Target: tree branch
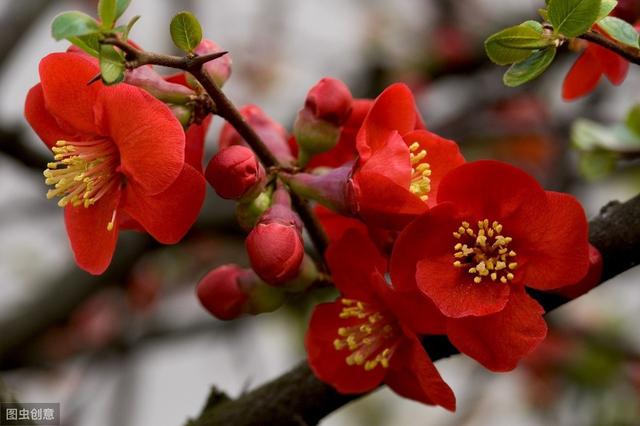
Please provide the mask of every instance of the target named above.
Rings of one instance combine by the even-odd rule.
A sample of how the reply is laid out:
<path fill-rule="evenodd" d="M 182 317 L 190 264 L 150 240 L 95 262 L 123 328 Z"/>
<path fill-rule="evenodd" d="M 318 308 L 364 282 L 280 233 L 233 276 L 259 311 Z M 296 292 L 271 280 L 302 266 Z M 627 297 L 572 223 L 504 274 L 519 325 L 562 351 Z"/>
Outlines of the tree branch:
<path fill-rule="evenodd" d="M 594 31 L 590 31 L 577 37 L 578 38 L 597 44 L 621 56 L 633 64 L 640 65 L 640 49 L 635 49 L 631 47 L 625 47 L 606 37 L 601 34 Z"/>
<path fill-rule="evenodd" d="M 344 395 L 339 393 L 330 386 L 318 380 L 313 374 L 307 364 L 303 362 L 286 374 L 234 400 L 223 400 L 214 406 L 208 405 L 198 418 L 189 422 L 188 426 L 217 426 L 222 425 L 249 426 L 273 424 L 286 426 L 291 425 L 314 425 L 330 413 L 362 395 Z M 603 257 L 604 268 L 602 278 L 603 282 L 627 270 L 640 263 L 640 195 L 624 203 L 613 202 L 603 207 L 599 215 L 590 221 L 590 242 L 599 249 Z M 429 336 L 423 340 L 426 350 L 434 361 L 458 353 L 445 336 Z M 538 293 L 534 295 L 548 312 L 569 301 L 559 296 Z"/>

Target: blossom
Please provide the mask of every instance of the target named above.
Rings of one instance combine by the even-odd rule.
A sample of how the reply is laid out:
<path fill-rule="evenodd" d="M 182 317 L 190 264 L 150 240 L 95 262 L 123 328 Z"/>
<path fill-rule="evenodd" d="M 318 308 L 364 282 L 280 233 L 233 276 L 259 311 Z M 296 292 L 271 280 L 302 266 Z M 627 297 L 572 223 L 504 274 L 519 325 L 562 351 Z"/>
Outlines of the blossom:
<path fill-rule="evenodd" d="M 525 287 L 543 291 L 549 291 L 578 283 L 586 274 L 589 266 L 587 221 L 582 207 L 572 196 L 543 190 L 533 178 L 513 166 L 495 161 L 479 161 L 459 166 L 442 180 L 436 206 L 410 224 L 399 236 L 392 254 L 391 275 L 400 290 L 418 287 L 446 317 L 446 330 L 450 340 L 460 351 L 474 358 L 491 370 L 506 371 L 514 368 L 518 360 L 535 348 L 544 338 L 546 331 L 542 307 L 526 293 Z"/>
<path fill-rule="evenodd" d="M 389 228 L 400 228 L 435 204 L 441 179 L 450 170 L 464 162 L 456 143 L 425 130 L 413 130 L 420 125 L 413 97 L 408 87 L 403 84 L 395 84 L 390 86 L 376 99 L 357 136 L 356 145 L 359 156 L 352 175 L 351 182 L 356 204 L 356 214 L 368 223 Z"/>
<path fill-rule="evenodd" d="M 93 274 L 100 274 L 108 267 L 114 251 L 119 228 L 142 228 L 162 243 L 174 243 L 180 240 L 194 222 L 203 201 L 205 186 L 203 176 L 185 162 L 185 136 L 181 126 L 168 107 L 141 89 L 127 84 L 106 87 L 100 82 L 86 84 L 100 72 L 95 61 L 77 53 L 56 53 L 46 56 L 40 63 L 40 83 L 31 89 L 26 99 L 25 114 L 29 123 L 55 155 L 45 172 L 46 183 L 52 187 L 47 194 L 48 198 L 59 197 L 59 205 L 65 208 L 65 223 L 76 262 L 82 268 Z"/>
<path fill-rule="evenodd" d="M 429 301 L 409 293 L 399 294 L 386 281 L 387 260 L 363 234 L 355 230 L 350 230 L 342 238 L 329 246 L 326 256 L 337 288 L 342 294 L 334 302 L 320 304 L 314 309 L 305 339 L 305 343 L 310 367 L 319 379 L 330 384 L 341 393 L 360 393 L 372 390 L 384 382 L 399 395 L 428 404 L 440 405 L 450 410 L 455 410 L 455 395 L 443 380 L 417 337 L 416 333 L 432 330 L 433 322 L 422 306 Z"/>

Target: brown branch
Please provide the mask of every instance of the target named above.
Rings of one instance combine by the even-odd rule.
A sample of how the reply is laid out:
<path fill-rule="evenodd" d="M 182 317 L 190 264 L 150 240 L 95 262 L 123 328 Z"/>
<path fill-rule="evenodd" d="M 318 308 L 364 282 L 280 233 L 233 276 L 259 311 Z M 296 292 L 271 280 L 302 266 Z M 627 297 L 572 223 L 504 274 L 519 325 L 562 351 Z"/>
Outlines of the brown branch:
<path fill-rule="evenodd" d="M 230 123 L 248 144 L 266 168 L 279 168 L 283 167 L 267 147 L 253 128 L 249 125 L 235 106 L 224 93 L 203 70 L 202 65 L 223 55 L 227 52 L 220 52 L 208 55 L 180 57 L 160 54 L 141 50 L 117 38 L 106 38 L 101 42 L 116 46 L 124 52 L 128 67 L 133 68 L 149 64 L 169 67 L 183 70 L 192 74 L 199 82 L 215 104 L 215 113 Z M 293 207 L 301 218 L 318 253 L 322 258 L 328 244 L 328 240 L 320 224 L 307 203 L 295 194 L 291 193 Z"/>
<path fill-rule="evenodd" d="M 578 38 L 597 44 L 621 56 L 630 62 L 640 66 L 640 49 L 623 46 L 595 31 L 590 31 L 577 37 Z"/>
<path fill-rule="evenodd" d="M 219 404 L 206 406 L 197 419 L 189 421 L 188 426 L 214 426 L 231 424 L 239 426 L 272 425 L 314 425 L 330 413 L 362 395 L 344 395 L 339 393 L 330 386 L 316 379 L 307 364 L 303 362 L 286 374 L 234 400 L 223 399 Z M 601 251 L 604 263 L 603 282 L 623 272 L 640 263 L 640 194 L 626 203 L 613 202 L 604 207 L 598 216 L 590 221 L 590 242 Z M 430 336 L 423 340 L 426 350 L 434 361 L 458 353 L 445 336 Z M 538 293 L 534 295 L 548 312 L 568 302 L 565 298 Z"/>

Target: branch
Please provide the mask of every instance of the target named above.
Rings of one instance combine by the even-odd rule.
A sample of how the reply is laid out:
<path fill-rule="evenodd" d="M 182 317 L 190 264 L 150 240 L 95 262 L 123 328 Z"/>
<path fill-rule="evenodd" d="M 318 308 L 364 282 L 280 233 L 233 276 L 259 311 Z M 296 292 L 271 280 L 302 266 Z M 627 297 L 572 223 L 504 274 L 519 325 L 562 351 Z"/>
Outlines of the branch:
<path fill-rule="evenodd" d="M 287 425 L 314 425 L 330 413 L 362 395 L 348 395 L 340 394 L 330 386 L 318 380 L 313 374 L 307 364 L 303 362 L 286 374 L 234 400 L 223 400 L 216 405 L 206 407 L 198 418 L 189 422 L 188 426 L 208 426 L 229 425 L 244 426 L 270 424 Z M 604 268 L 602 278 L 603 282 L 627 270 L 640 263 L 640 195 L 624 203 L 613 202 L 603 207 L 599 215 L 590 221 L 590 242 L 599 249 L 603 257 Z M 458 353 L 445 336 L 429 336 L 423 340 L 426 350 L 434 361 Z M 538 300 L 548 312 L 570 301 L 559 296 L 535 294 Z"/>
<path fill-rule="evenodd" d="M 621 45 L 606 37 L 601 34 L 594 31 L 590 31 L 577 37 L 578 38 L 597 44 L 621 56 L 630 62 L 640 66 L 640 49 L 628 48 Z"/>
<path fill-rule="evenodd" d="M 215 113 L 230 123 L 248 144 L 266 168 L 285 168 L 275 157 L 254 130 L 246 121 L 235 106 L 203 69 L 203 65 L 207 62 L 222 56 L 228 52 L 220 52 L 208 55 L 180 57 L 161 54 L 140 50 L 117 38 L 105 38 L 102 43 L 113 45 L 121 49 L 125 54 L 128 68 L 134 68 L 144 65 L 156 65 L 179 69 L 189 72 L 196 78 L 215 104 Z M 328 239 L 313 212 L 305 201 L 291 191 L 292 205 L 302 220 L 319 255 L 323 257 L 328 243 Z"/>

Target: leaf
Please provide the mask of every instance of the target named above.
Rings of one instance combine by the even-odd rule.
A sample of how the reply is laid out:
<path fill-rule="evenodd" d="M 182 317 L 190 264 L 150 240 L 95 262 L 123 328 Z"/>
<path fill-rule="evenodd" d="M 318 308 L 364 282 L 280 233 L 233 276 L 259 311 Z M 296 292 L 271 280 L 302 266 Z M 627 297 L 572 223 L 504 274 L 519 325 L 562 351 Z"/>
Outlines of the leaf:
<path fill-rule="evenodd" d="M 595 151 L 590 151 L 581 153 L 579 161 L 579 169 L 581 174 L 586 178 L 592 180 L 604 177 L 608 175 L 615 170 L 618 158 L 617 154 L 608 151 L 600 150 Z"/>
<path fill-rule="evenodd" d="M 116 20 L 122 16 L 129 6 L 131 2 L 131 0 L 116 0 L 116 7 L 115 20 Z"/>
<path fill-rule="evenodd" d="M 548 6 L 548 13 L 549 19 L 554 28 L 555 32 L 562 34 L 568 37 L 575 37 L 587 32 L 596 20 L 600 11 L 601 0 L 550 0 Z"/>
<path fill-rule="evenodd" d="M 543 32 L 543 28 L 542 24 L 537 21 L 533 20 L 528 20 L 519 25 L 521 26 L 526 26 L 531 28 L 535 30 L 540 34 L 544 33 Z"/>
<path fill-rule="evenodd" d="M 172 20 L 170 26 L 170 34 L 175 45 L 179 48 L 187 52 L 192 52 L 199 44 L 202 38 L 202 28 L 196 17 L 190 12 L 183 11 L 177 14 Z"/>
<path fill-rule="evenodd" d="M 140 15 L 135 15 L 137 16 L 132 17 L 128 24 L 127 25 L 123 33 L 123 36 L 124 40 L 127 40 L 131 31 L 133 27 L 141 17 Z"/>
<path fill-rule="evenodd" d="M 625 123 L 628 128 L 637 136 L 640 138 L 640 104 L 637 104 L 631 109 L 627 115 Z"/>
<path fill-rule="evenodd" d="M 62 13 L 56 16 L 52 23 L 52 36 L 58 41 L 66 38 L 85 35 L 99 32 L 100 29 L 98 23 L 93 18 L 86 14 L 78 11 L 71 11 Z"/>
<path fill-rule="evenodd" d="M 67 40 L 84 51 L 89 54 L 95 57 L 99 57 L 100 53 L 99 35 L 96 33 L 82 36 L 71 37 Z"/>
<path fill-rule="evenodd" d="M 102 81 L 107 85 L 111 85 L 116 84 L 124 80 L 126 67 L 125 66 L 124 59 L 120 53 L 111 45 L 101 45 L 99 58 Z"/>
<path fill-rule="evenodd" d="M 598 26 L 612 38 L 617 41 L 625 45 L 635 48 L 639 48 L 639 35 L 637 30 L 630 24 L 625 21 L 615 17 L 608 16 L 598 21 Z"/>
<path fill-rule="evenodd" d="M 527 24 L 523 24 L 505 29 L 489 37 L 485 42 L 485 49 L 487 54 L 492 61 L 499 65 L 506 65 L 522 61 L 531 55 L 532 51 L 552 44 L 552 41 L 545 37 L 539 32 Z"/>
<path fill-rule="evenodd" d="M 544 72 L 554 60 L 556 53 L 556 47 L 550 47 L 534 52 L 531 56 L 523 61 L 512 65 L 506 72 L 503 77 L 503 81 L 506 86 L 512 87 L 516 87 L 521 85 L 536 78 Z"/>
<path fill-rule="evenodd" d="M 599 12 L 596 21 L 599 21 L 603 18 L 607 16 L 614 10 L 618 3 L 616 0 L 602 0 L 600 6 Z"/>
<path fill-rule="evenodd" d="M 571 139 L 574 146 L 581 151 L 604 150 L 620 153 L 636 153 L 640 152 L 640 135 L 636 134 L 626 125 L 618 123 L 610 126 L 606 126 L 590 120 L 584 119 L 579 119 L 573 124 L 571 132 Z"/>
<path fill-rule="evenodd" d="M 108 28 L 112 27 L 116 19 L 116 0 L 99 0 L 98 5 L 98 15 L 102 23 L 103 27 Z"/>
<path fill-rule="evenodd" d="M 541 16 L 544 21 L 549 21 L 548 14 L 548 10 L 543 8 L 539 8 L 538 11 L 539 15 Z"/>

